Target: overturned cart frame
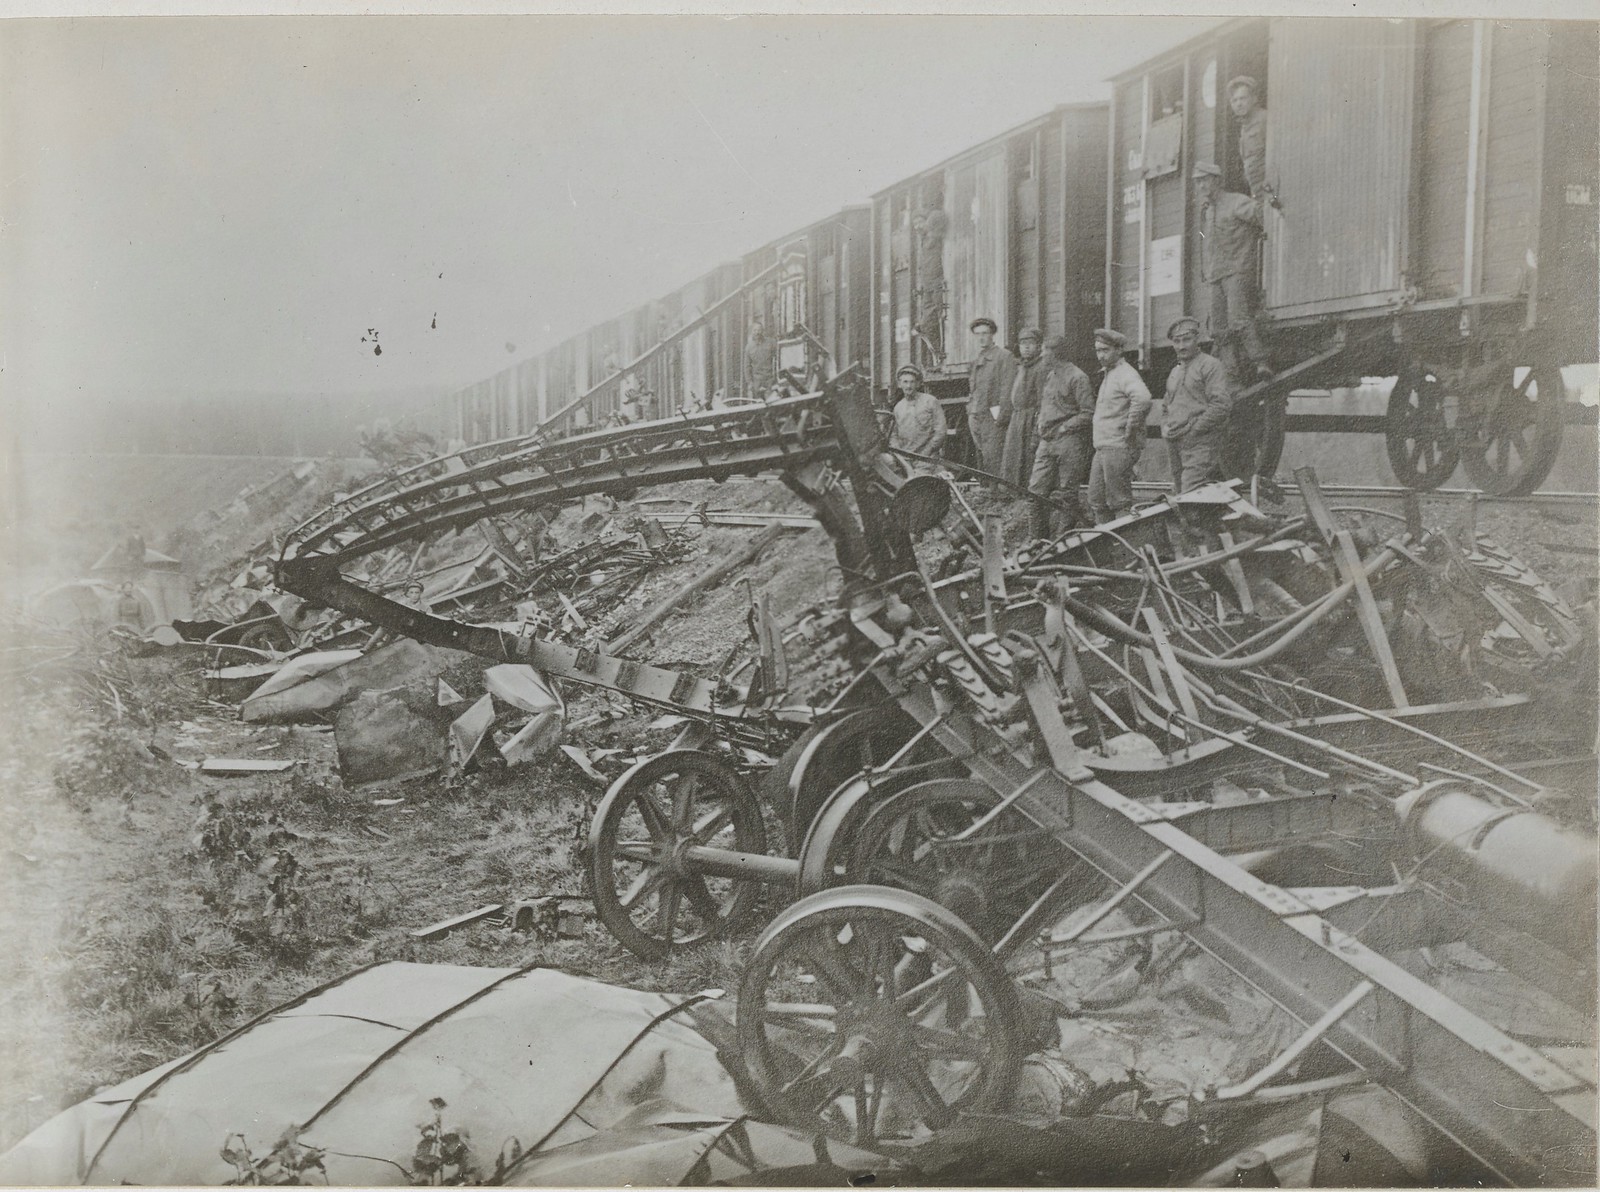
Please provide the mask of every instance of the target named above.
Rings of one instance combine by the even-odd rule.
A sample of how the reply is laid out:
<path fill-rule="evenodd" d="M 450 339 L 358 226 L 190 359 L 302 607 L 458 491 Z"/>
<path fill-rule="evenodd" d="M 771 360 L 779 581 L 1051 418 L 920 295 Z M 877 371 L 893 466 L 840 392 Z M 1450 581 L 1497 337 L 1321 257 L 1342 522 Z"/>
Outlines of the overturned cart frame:
<path fill-rule="evenodd" d="M 1406 524 L 1387 541 L 1357 541 L 1304 475 L 1305 517 L 1273 523 L 1224 487 L 1194 494 L 1064 541 L 1007 557 L 995 526 L 974 528 L 979 566 L 934 582 L 906 536 L 924 496 L 880 467 L 881 440 L 860 389 L 842 385 L 723 421 L 652 424 L 632 440 L 600 434 L 553 445 L 521 441 L 449 460 L 355 498 L 293 535 L 279 570 L 283 586 L 425 640 L 525 662 L 692 716 L 730 739 L 778 744 L 809 723 L 779 764 L 789 857 L 768 856 L 766 816 L 732 765 L 711 751 L 679 749 L 643 763 L 616 783 L 595 815 L 592 862 L 602 916 L 628 946 L 652 955 L 726 931 L 759 907 L 764 886 L 806 895 L 778 913 L 757 942 L 738 996 L 742 1058 L 772 1113 L 884 1145 L 1008 1103 L 1023 1058 L 1039 1044 L 1039 1013 L 1005 968 L 1018 955 L 1130 957 L 1135 981 L 1177 942 L 1202 949 L 1302 1025 L 1296 1037 L 1250 1076 L 1207 1092 L 1216 1104 L 1282 1099 L 1369 1081 L 1387 1087 L 1491 1178 L 1515 1184 L 1570 1181 L 1572 1159 L 1594 1148 L 1595 1082 L 1486 1023 L 1388 956 L 1460 939 L 1569 1002 L 1593 999 L 1594 872 L 1592 824 L 1557 794 L 1488 756 L 1535 735 L 1539 706 L 1515 684 L 1568 657 L 1577 643 L 1572 614 L 1509 557 Z M 392 604 L 341 579 L 343 558 L 499 509 L 654 482 L 774 467 L 819 509 L 849 581 L 841 605 L 815 627 L 839 673 L 809 702 L 794 701 L 770 641 L 756 682 L 738 687 L 548 643 L 516 627 L 462 626 Z M 1317 850 L 1369 862 L 1338 885 Z M 1220 781 L 1246 797 L 1217 799 Z"/>

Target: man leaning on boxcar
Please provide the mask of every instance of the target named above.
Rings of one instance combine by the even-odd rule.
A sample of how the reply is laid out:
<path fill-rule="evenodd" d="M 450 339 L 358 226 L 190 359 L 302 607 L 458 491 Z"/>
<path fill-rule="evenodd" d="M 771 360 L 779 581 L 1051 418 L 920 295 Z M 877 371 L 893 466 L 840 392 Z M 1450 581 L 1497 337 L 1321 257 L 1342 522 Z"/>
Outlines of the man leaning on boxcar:
<path fill-rule="evenodd" d="M 969 395 L 967 405 L 967 421 L 976 456 L 975 465 L 988 473 L 998 472 L 1001 462 L 1001 444 L 997 424 L 997 416 L 1003 400 L 1008 396 L 1017 371 L 1016 359 L 1007 349 L 995 343 L 997 326 L 994 320 L 985 316 L 973 320 L 968 329 L 977 337 L 978 351 L 969 368 Z"/>
<path fill-rule="evenodd" d="M 1259 378 L 1273 375 L 1255 321 L 1257 305 L 1257 251 L 1262 231 L 1261 202 L 1248 196 L 1222 190 L 1221 169 L 1212 162 L 1200 162 L 1193 169 L 1203 242 L 1203 272 L 1210 291 L 1210 317 L 1214 341 L 1220 346 L 1225 339 L 1234 338 L 1245 358 L 1236 370 L 1241 379 L 1249 376 L 1252 369 Z"/>
<path fill-rule="evenodd" d="M 1114 329 L 1100 328 L 1094 334 L 1096 356 L 1103 369 L 1093 419 L 1093 458 L 1088 485 L 1088 498 L 1096 524 L 1130 513 L 1133 505 L 1132 477 L 1144 445 L 1144 427 L 1153 399 L 1138 372 L 1124 358 L 1125 337 Z"/>
<path fill-rule="evenodd" d="M 1024 489 L 1029 481 L 1037 443 L 1037 415 L 1044 382 L 1049 370 L 1048 363 L 1041 354 L 1042 333 L 1036 327 L 1024 327 L 1018 335 L 1018 350 L 1020 359 L 1010 391 L 1003 400 L 996 420 L 998 438 L 1004 443 L 999 474 L 1008 481 Z"/>
<path fill-rule="evenodd" d="M 1042 500 L 1030 501 L 1030 532 L 1034 539 L 1048 539 L 1066 532 L 1080 523 L 1079 490 L 1087 479 L 1093 451 L 1091 432 L 1096 400 L 1088 376 L 1069 359 L 1070 342 L 1065 335 L 1056 335 L 1044 346 L 1049 370 L 1043 385 L 1038 417 L 1039 441 L 1029 482 L 1029 492 Z M 1061 515 L 1053 528 L 1051 499 L 1054 494 Z"/>
<path fill-rule="evenodd" d="M 1222 477 L 1221 450 L 1235 398 L 1221 361 L 1200 349 L 1201 322 L 1186 314 L 1169 325 L 1168 337 L 1179 359 L 1169 374 L 1166 389 L 1166 412 L 1164 430 L 1172 471 L 1174 492 L 1185 492 Z"/>

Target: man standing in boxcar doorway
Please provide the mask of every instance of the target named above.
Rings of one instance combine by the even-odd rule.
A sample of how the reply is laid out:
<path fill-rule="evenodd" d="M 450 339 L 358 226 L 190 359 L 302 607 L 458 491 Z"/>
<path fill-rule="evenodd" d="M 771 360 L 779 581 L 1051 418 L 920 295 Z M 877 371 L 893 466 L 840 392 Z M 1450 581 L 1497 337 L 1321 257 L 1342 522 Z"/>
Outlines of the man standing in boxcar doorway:
<path fill-rule="evenodd" d="M 1229 81 L 1227 91 L 1230 109 L 1239 124 L 1238 143 L 1245 179 L 1252 196 L 1259 199 L 1269 195 L 1265 162 L 1266 150 L 1267 109 L 1259 103 L 1259 84 L 1253 76 L 1240 75 Z"/>
<path fill-rule="evenodd" d="M 1038 500 L 1030 501 L 1030 532 L 1034 539 L 1050 539 L 1066 532 L 1080 523 L 1079 489 L 1087 481 L 1092 455 L 1092 423 L 1096 405 L 1089 377 L 1069 359 L 1070 342 L 1065 335 L 1056 335 L 1044 346 L 1049 370 L 1043 385 L 1038 417 L 1039 440 L 1028 488 Z M 1062 514 L 1052 525 L 1052 495 Z"/>
<path fill-rule="evenodd" d="M 1166 415 L 1163 435 L 1166 440 L 1175 493 L 1186 492 L 1222 477 L 1221 452 L 1235 398 L 1221 361 L 1200 349 L 1201 322 L 1186 314 L 1172 323 L 1167 334 L 1179 360 L 1169 374 L 1166 389 Z"/>
<path fill-rule="evenodd" d="M 1273 375 L 1255 321 L 1257 306 L 1257 252 L 1262 230 L 1261 203 L 1255 198 L 1222 190 L 1222 170 L 1212 162 L 1200 162 L 1191 173 L 1200 206 L 1200 228 L 1203 239 L 1203 273 L 1210 290 L 1210 322 L 1214 340 L 1219 347 L 1226 339 L 1235 342 L 1235 374 L 1241 381 Z"/>
<path fill-rule="evenodd" d="M 756 318 L 751 321 L 749 336 L 745 346 L 745 357 L 750 386 L 748 393 L 756 401 L 766 397 L 774 382 L 776 374 L 774 342 L 767 334 L 762 318 Z"/>
<path fill-rule="evenodd" d="M 1041 352 L 1042 334 L 1037 327 L 1024 327 L 1018 335 L 1019 363 L 1013 383 L 997 418 L 997 433 L 1004 443 L 1000 475 L 1013 484 L 1025 488 L 1028 483 L 1037 446 L 1037 416 L 1048 365 Z"/>
<path fill-rule="evenodd" d="M 1095 352 L 1102 369 L 1093 422 L 1093 456 L 1088 487 L 1088 499 L 1097 525 L 1132 512 L 1133 503 L 1132 476 L 1143 449 L 1145 424 L 1152 401 L 1149 391 L 1136 370 L 1124 358 L 1125 337 L 1114 329 L 1102 328 L 1094 332 Z"/>
<path fill-rule="evenodd" d="M 967 405 L 967 423 L 975 454 L 974 464 L 986 472 L 998 473 L 1001 463 L 1001 447 L 997 419 L 1002 402 L 1008 396 L 1017 371 L 1016 359 L 1007 349 L 995 343 L 997 326 L 994 320 L 985 316 L 973 320 L 969 328 L 978 341 L 978 351 L 969 368 L 969 395 Z"/>

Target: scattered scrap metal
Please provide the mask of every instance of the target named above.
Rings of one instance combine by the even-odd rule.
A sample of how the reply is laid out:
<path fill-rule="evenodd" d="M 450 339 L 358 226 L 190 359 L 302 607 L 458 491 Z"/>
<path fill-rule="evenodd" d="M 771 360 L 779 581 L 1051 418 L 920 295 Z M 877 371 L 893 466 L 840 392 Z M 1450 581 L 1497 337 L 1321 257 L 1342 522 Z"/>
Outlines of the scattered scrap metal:
<path fill-rule="evenodd" d="M 1592 641 L 1572 609 L 1506 551 L 1424 526 L 1416 507 L 1377 519 L 1330 507 L 1309 470 L 1296 475 L 1303 513 L 1274 518 L 1219 484 L 1104 525 L 1008 552 L 997 523 L 961 507 L 950 535 L 971 549 L 932 576 L 910 537 L 946 519 L 948 487 L 895 470 L 861 387 L 844 376 L 817 395 L 548 443 L 539 437 L 467 451 L 384 481 L 315 517 L 287 537 L 277 576 L 286 589 L 424 641 L 529 664 L 552 678 L 616 692 L 694 722 L 675 749 L 637 764 L 613 784 L 591 823 L 589 871 L 599 915 L 624 945 L 652 957 L 739 929 L 775 889 L 800 895 L 757 938 L 737 999 L 738 1057 L 768 1114 L 866 1146 L 913 1146 L 957 1121 L 1027 1103 L 1128 1128 L 1225 1121 L 1307 1103 L 1357 1121 L 1369 1096 L 1458 1173 L 1516 1183 L 1563 1182 L 1560 1157 L 1594 1153 L 1592 1022 L 1595 921 L 1595 787 L 1549 785 L 1543 761 L 1593 749 Z M 836 545 L 845 591 L 785 630 L 754 608 L 746 663 L 711 680 L 563 643 L 525 622 L 465 626 L 404 607 L 351 580 L 351 563 L 448 527 L 591 493 L 770 468 L 810 503 Z M 1414 960 L 1467 947 L 1549 1025 L 1537 1048 L 1475 1011 L 1487 1002 Z M 740 744 L 782 754 L 763 788 L 784 829 L 775 849 Z M 1389 1151 L 1400 1166 L 1431 1163 L 1397 1142 Z"/>

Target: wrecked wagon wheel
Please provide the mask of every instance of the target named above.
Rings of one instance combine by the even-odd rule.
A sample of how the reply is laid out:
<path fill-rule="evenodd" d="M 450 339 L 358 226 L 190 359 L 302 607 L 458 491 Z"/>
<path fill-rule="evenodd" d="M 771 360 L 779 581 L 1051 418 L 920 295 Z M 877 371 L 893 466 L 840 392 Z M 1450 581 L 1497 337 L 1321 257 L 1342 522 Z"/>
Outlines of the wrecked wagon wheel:
<path fill-rule="evenodd" d="M 1400 372 L 1388 400 L 1385 425 L 1386 450 L 1396 479 L 1402 486 L 1421 491 L 1432 491 L 1442 485 L 1456 469 L 1460 456 L 1456 433 L 1450 422 L 1450 400 L 1436 375 L 1421 364 L 1411 362 Z"/>
<path fill-rule="evenodd" d="M 665 959 L 673 949 L 727 934 L 745 920 L 761 896 L 759 883 L 745 878 L 715 875 L 695 865 L 694 848 L 713 848 L 758 855 L 766 850 L 766 838 L 758 803 L 737 773 L 725 762 L 697 751 L 673 750 L 637 764 L 617 779 L 597 807 L 589 832 L 590 881 L 596 910 L 602 922 L 626 948 L 648 959 Z"/>
<path fill-rule="evenodd" d="M 846 886 L 808 897 L 788 908 L 763 932 L 741 982 L 736 1013 L 740 1053 L 761 1102 L 779 1120 L 865 1146 L 917 1140 L 961 1115 L 1004 1111 L 1017 1083 L 1025 1046 L 1016 988 L 980 938 L 949 911 L 916 894 L 879 887 Z"/>
<path fill-rule="evenodd" d="M 896 706 L 859 710 L 821 729 L 800 753 L 789 780 L 789 801 L 787 823 L 790 841 L 803 842 L 816 816 L 831 795 L 857 774 L 890 758 L 916 732 L 916 723 Z M 925 760 L 920 747 L 915 759 Z"/>
<path fill-rule="evenodd" d="M 1506 370 L 1489 393 L 1474 393 L 1473 434 L 1463 437 L 1462 456 L 1469 476 L 1485 493 L 1498 496 L 1522 496 L 1533 492 L 1548 474 L 1560 449 L 1563 426 L 1563 382 L 1559 369 L 1546 365 Z"/>
<path fill-rule="evenodd" d="M 833 801 L 820 817 L 801 861 L 801 893 L 844 883 L 872 883 L 918 893 L 947 908 L 989 942 L 1000 938 L 1066 868 L 1064 850 L 1019 811 L 1007 810 L 990 817 L 1002 797 L 985 784 L 965 778 L 941 778 L 914 785 L 875 800 L 857 817 L 830 816 Z"/>

